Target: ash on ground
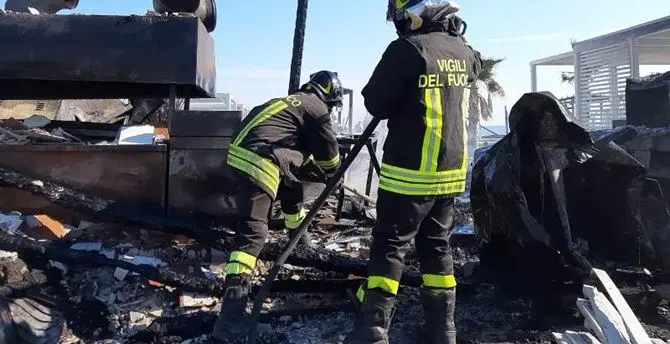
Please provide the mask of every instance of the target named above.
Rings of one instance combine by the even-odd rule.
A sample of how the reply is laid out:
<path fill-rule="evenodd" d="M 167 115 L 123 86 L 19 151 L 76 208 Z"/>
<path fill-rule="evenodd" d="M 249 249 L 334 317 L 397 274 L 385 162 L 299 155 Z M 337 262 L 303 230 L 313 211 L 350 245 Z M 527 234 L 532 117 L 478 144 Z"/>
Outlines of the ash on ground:
<path fill-rule="evenodd" d="M 65 321 L 59 343 L 174 343 L 181 344 L 214 343 L 208 336 L 220 307 L 219 300 L 215 297 L 184 292 L 119 268 L 90 266 L 86 262 L 65 265 L 57 262 L 45 261 L 39 257 L 25 257 L 5 252 L 0 260 L 2 284 L 18 283 L 27 279 L 31 271 L 42 270 L 47 272 L 48 283 L 28 290 L 22 295 L 43 304 L 61 315 Z M 502 273 L 480 266 L 475 241 L 454 248 L 456 274 L 459 281 L 456 321 L 461 341 L 476 343 L 549 343 L 551 330 L 582 327 L 583 322 L 572 308 L 554 309 L 537 300 L 557 297 L 558 292 L 537 290 L 527 281 L 511 280 Z M 82 223 L 76 228 L 65 225 L 63 237 L 46 239 L 78 250 L 95 251 L 110 258 L 160 267 L 167 266 L 184 275 L 209 279 L 222 283 L 228 252 L 214 250 L 182 235 L 171 235 L 115 225 Z M 325 292 L 287 292 L 275 293 L 265 300 L 260 333 L 266 343 L 341 343 L 352 329 L 355 310 L 349 294 L 344 290 Z M 349 199 L 343 213 L 354 220 L 344 220 L 331 227 L 325 224 L 333 221 L 333 201 L 319 215 L 319 224 L 312 231 L 312 238 L 320 249 L 332 251 L 350 257 L 366 259 L 370 240 L 371 225 L 374 218 L 361 202 Z M 624 293 L 652 337 L 670 339 L 670 312 L 667 301 L 658 293 L 633 284 L 624 286 Z M 397 308 L 390 331 L 391 343 L 414 343 L 423 316 L 416 288 L 403 287 L 397 299 Z M 288 265 L 277 279 L 281 281 L 293 281 L 297 287 L 300 281 L 322 281 L 324 286 L 353 277 L 346 274 Z M 16 221 L 0 221 L 4 230 L 11 230 L 16 235 L 34 236 L 39 231 L 53 233 L 52 224 L 31 220 L 29 216 L 11 214 Z M 456 227 L 464 233 L 473 233 L 469 203 L 460 198 L 457 202 Z M 260 285 L 273 262 L 260 261 L 255 272 L 255 285 Z M 413 246 L 407 256 L 407 265 L 410 270 L 419 271 Z M 276 230 L 271 232 L 270 243 L 285 240 L 285 232 Z M 572 296 L 568 295 L 565 304 L 570 304 Z"/>

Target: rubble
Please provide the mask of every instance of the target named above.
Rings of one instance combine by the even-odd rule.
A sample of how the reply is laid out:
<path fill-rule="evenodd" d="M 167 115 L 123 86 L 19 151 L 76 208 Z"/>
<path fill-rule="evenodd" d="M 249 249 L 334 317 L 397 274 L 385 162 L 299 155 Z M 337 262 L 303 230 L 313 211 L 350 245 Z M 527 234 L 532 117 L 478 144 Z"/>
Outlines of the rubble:
<path fill-rule="evenodd" d="M 52 294 L 57 301 L 51 301 L 66 319 L 67 327 L 61 339 L 62 344 L 110 340 L 122 343 L 186 342 L 203 343 L 209 342 L 208 333 L 217 314 L 220 291 L 194 290 L 199 281 L 221 282 L 223 277 L 212 265 L 225 264 L 227 249 L 216 251 L 198 247 L 197 241 L 178 235 L 134 229 L 129 227 L 107 224 L 96 217 L 97 225 L 85 225 L 60 238 L 52 238 L 51 243 L 63 242 L 64 253 L 51 257 L 54 251 L 47 249 L 46 243 L 30 242 L 36 254 L 21 253 L 22 257 L 47 255 L 48 259 L 57 259 L 67 265 L 67 272 L 61 277 L 50 277 L 50 281 L 39 294 Z M 262 316 L 262 336 L 266 341 L 280 343 L 337 343 L 352 326 L 353 305 L 343 291 L 355 289 L 361 281 L 346 274 L 318 270 L 298 265 L 287 265 L 282 272 Z M 540 326 L 535 331 L 525 323 L 538 316 L 530 302 L 522 296 L 514 296 L 491 283 L 480 268 L 473 249 L 456 247 L 455 251 L 456 269 L 461 284 L 458 303 L 457 320 L 462 338 L 479 342 L 521 341 L 525 338 L 548 342 L 550 338 L 549 328 Z M 397 314 L 390 334 L 399 343 L 411 343 L 416 332 L 414 327 L 419 321 L 416 315 L 421 313 L 416 288 L 404 287 L 399 297 Z M 321 234 L 315 231 L 314 238 L 322 247 L 333 240 L 339 242 L 345 253 L 353 255 L 368 247 L 369 227 L 354 227 L 345 232 Z M 122 268 L 140 273 L 136 275 L 129 274 L 122 280 L 115 278 L 116 262 L 108 250 L 113 250 L 115 257 L 146 257 L 138 259 L 161 265 L 189 277 L 181 285 L 146 272 L 154 266 L 136 266 L 128 261 Z M 270 262 L 260 261 L 257 268 L 254 292 L 262 281 L 261 272 L 266 272 Z M 414 251 L 408 253 L 407 262 L 410 270 L 418 268 Z M 284 232 L 272 232 L 271 242 L 285 242 Z M 13 242 L 14 248 L 27 244 L 30 238 Z M 360 242 L 361 248 L 349 248 L 347 242 Z M 14 237 L 23 237 L 19 229 Z M 458 223 L 463 227 L 472 226 L 467 223 Z M 70 254 L 77 255 L 72 259 L 65 258 Z M 470 218 L 459 214 L 458 219 Z M 468 209 L 459 205 L 456 209 Z"/>
<path fill-rule="evenodd" d="M 232 224 L 204 222 L 200 219 L 149 212 L 134 202 L 105 198 L 0 167 L 0 186 L 25 190 L 88 217 L 88 221 L 70 222 L 42 214 L 0 213 L 0 250 L 9 250 L 7 255 L 0 255 L 0 296 L 10 300 L 31 300 L 65 320 L 60 343 L 206 343 L 220 305 L 226 260 L 232 244 Z M 355 291 L 364 277 L 374 221 L 374 200 L 354 190 L 348 190 L 340 221 L 335 221 L 337 201 L 330 200 L 310 228 L 318 250 L 297 250 L 280 273 L 269 298 L 265 300 L 261 316 L 261 335 L 267 343 L 340 343 L 352 326 L 355 309 L 348 292 Z M 570 337 L 584 331 L 576 302 L 582 295 L 581 284 L 550 275 L 556 271 L 548 271 L 543 275 L 555 278 L 538 284 L 523 267 L 502 268 L 506 256 L 494 251 L 480 251 L 478 245 L 487 232 L 474 228 L 484 215 L 478 203 L 474 202 L 474 214 L 467 196 L 456 199 L 455 233 L 452 237 L 456 275 L 459 282 L 457 321 L 460 338 L 466 342 L 489 343 L 547 343 L 553 340 L 552 332 Z M 670 312 L 664 286 L 668 284 L 652 269 L 649 273 L 605 259 L 594 259 L 594 263 L 610 271 L 649 337 L 669 339 Z M 406 255 L 406 268 L 391 331 L 391 339 L 397 343 L 413 343 L 416 339 L 416 328 L 422 321 L 417 287 L 422 283 L 414 245 Z M 256 294 L 274 260 L 282 253 L 288 240 L 275 210 L 269 239 L 254 272 L 252 294 Z M 13 133 L 26 126 L 18 121 L 3 121 L 3 127 Z M 586 247 L 585 241 L 575 240 L 575 247 Z M 477 183 L 473 182 L 473 199 L 477 199 Z M 533 263 L 542 262 L 543 256 L 537 255 Z M 308 197 L 308 207 L 315 197 Z"/>
<path fill-rule="evenodd" d="M 65 144 L 84 145 L 105 145 L 114 144 L 118 145 L 137 144 L 147 145 L 164 143 L 168 139 L 165 124 L 158 122 L 156 126 L 146 124 L 121 126 L 112 142 L 105 136 L 88 136 L 81 138 L 60 127 L 69 122 L 53 121 L 43 115 L 32 115 L 21 120 L 17 120 L 12 117 L 5 119 L 0 119 L 0 145 L 26 145 L 30 144 L 51 145 Z M 82 132 L 87 133 L 85 124 Z"/>

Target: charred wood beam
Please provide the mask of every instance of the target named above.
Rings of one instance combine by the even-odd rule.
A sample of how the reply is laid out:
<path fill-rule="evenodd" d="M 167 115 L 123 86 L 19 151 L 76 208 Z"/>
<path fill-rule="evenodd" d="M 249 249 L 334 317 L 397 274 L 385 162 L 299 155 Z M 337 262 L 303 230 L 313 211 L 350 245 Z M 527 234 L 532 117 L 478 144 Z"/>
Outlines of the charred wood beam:
<path fill-rule="evenodd" d="M 302 246 L 297 246 L 287 260 L 289 264 L 298 266 L 311 267 L 324 271 L 332 271 L 356 275 L 357 276 L 367 276 L 367 261 L 362 259 L 345 256 L 331 251 L 310 249 Z M 286 242 L 282 244 L 275 243 L 266 245 L 261 253 L 260 258 L 264 260 L 272 260 L 281 255 L 285 248 Z M 401 284 L 409 286 L 420 286 L 422 282 L 419 274 L 411 271 L 404 270 L 401 280 Z"/>
<path fill-rule="evenodd" d="M 39 180 L 5 168 L 0 168 L 0 186 L 15 187 L 44 197 L 55 204 L 72 209 L 100 220 L 127 225 L 140 226 L 153 230 L 183 234 L 188 235 L 201 242 L 213 243 L 213 247 L 226 252 L 235 246 L 232 236 L 210 230 L 211 223 L 203 223 L 184 216 L 177 216 L 165 217 L 157 212 L 147 211 L 147 207 L 134 202 L 110 200 L 90 195 L 44 180 Z M 304 249 L 297 249 L 288 259 L 288 263 L 296 266 L 311 267 L 325 271 L 333 271 L 362 276 L 366 276 L 367 262 L 362 259 L 349 257 L 333 252 Z M 286 242 L 270 242 L 266 244 L 260 258 L 265 260 L 274 261 L 284 250 Z M 406 271 L 400 283 L 411 286 L 417 286 L 422 283 L 418 274 Z M 102 265 L 109 265 L 103 256 L 95 255 L 96 262 Z M 186 282 L 173 275 L 169 275 L 177 283 Z M 114 265 L 143 275 L 140 271 L 133 270 L 119 265 Z M 149 278 L 164 283 L 157 276 Z M 82 252 L 76 251 L 72 253 L 74 257 Z M 206 290 L 211 286 L 201 285 Z M 7 240 L 18 240 L 10 236 Z M 12 251 L 11 246 L 3 248 Z M 43 247 L 34 250 L 47 250 Z M 179 286 L 179 284 L 165 283 L 171 285 Z M 136 266 L 126 262 L 126 265 Z M 146 271 L 154 275 L 155 272 Z"/>
<path fill-rule="evenodd" d="M 74 250 L 57 245 L 37 242 L 27 238 L 0 232 L 0 250 L 15 251 L 22 255 L 39 255 L 45 259 L 63 262 L 67 264 L 90 265 L 116 267 L 137 273 L 144 277 L 185 291 L 209 294 L 218 297 L 222 296 L 222 286 L 214 280 L 185 275 L 174 271 L 169 268 L 156 268 L 144 265 L 135 265 L 126 261 L 110 259 L 96 252 Z M 277 292 L 308 293 L 335 293 L 357 288 L 361 284 L 361 279 L 343 279 L 339 280 L 304 280 L 300 281 L 288 280 L 277 281 L 272 291 Z M 32 274 L 33 280 L 0 287 L 0 297 L 11 297 L 15 292 L 24 290 L 34 286 L 46 283 L 47 279 L 43 274 Z M 254 294 L 258 288 L 254 288 Z"/>
<path fill-rule="evenodd" d="M 315 280 L 278 280 L 273 285 L 272 291 L 275 292 L 304 293 L 341 293 L 347 290 L 356 290 L 360 285 L 364 279 L 360 278 L 353 279 L 337 279 Z M 256 294 L 260 288 L 260 286 L 254 285 L 252 288 L 252 294 Z"/>
<path fill-rule="evenodd" d="M 204 313 L 200 312 L 176 317 L 165 317 L 156 319 L 149 327 L 133 336 L 130 340 L 131 343 L 156 343 L 158 339 L 172 336 L 182 338 L 194 338 L 200 336 L 204 333 L 210 333 L 218 314 L 212 313 Z M 269 311 L 261 314 L 260 321 L 264 323 L 269 323 L 278 318 L 284 316 L 299 316 L 334 313 L 341 312 L 354 312 L 356 308 L 347 300 L 343 299 L 335 302 L 329 302 L 321 304 L 316 307 L 312 306 L 292 307 L 274 310 Z"/>

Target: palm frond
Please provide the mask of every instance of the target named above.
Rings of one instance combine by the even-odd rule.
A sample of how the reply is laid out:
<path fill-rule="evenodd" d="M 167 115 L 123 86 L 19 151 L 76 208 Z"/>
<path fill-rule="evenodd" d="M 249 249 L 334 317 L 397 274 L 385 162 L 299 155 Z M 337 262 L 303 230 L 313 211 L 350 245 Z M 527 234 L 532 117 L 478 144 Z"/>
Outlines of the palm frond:
<path fill-rule="evenodd" d="M 561 81 L 565 83 L 572 84 L 573 84 L 575 79 L 575 75 L 574 72 L 562 72 L 561 75 Z"/>
<path fill-rule="evenodd" d="M 495 69 L 500 63 L 505 60 L 501 58 L 482 58 L 482 67 L 478 79 L 483 82 L 486 83 L 490 80 L 495 78 Z"/>
<path fill-rule="evenodd" d="M 490 79 L 486 82 L 486 86 L 488 93 L 493 95 L 494 96 L 503 97 L 505 96 L 505 92 L 501 85 L 495 80 L 494 79 Z"/>
<path fill-rule="evenodd" d="M 492 119 L 492 107 L 490 107 L 488 101 L 484 97 L 480 96 L 478 100 L 479 104 L 480 111 L 480 115 L 481 119 L 486 121 Z"/>

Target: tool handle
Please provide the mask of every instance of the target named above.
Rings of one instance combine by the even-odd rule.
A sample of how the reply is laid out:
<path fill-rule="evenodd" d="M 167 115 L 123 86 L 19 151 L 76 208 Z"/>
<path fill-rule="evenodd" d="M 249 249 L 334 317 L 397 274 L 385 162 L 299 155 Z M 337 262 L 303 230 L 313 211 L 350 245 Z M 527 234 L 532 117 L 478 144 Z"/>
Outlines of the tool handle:
<path fill-rule="evenodd" d="M 298 233 L 289 242 L 284 252 L 278 258 L 270 270 L 266 279 L 256 297 L 252 309 L 250 326 L 247 339 L 247 344 L 255 344 L 258 336 L 258 323 L 262 305 L 269 293 L 273 283 L 281 268 L 294 249 L 297 243 L 319 211 L 330 195 L 338 185 L 340 180 L 348 168 L 365 145 L 367 141 L 372 135 L 381 120 L 378 118 L 373 118 L 359 138 L 351 151 L 333 176 L 329 181 L 325 188 L 314 203 L 312 207 L 297 229 Z"/>

